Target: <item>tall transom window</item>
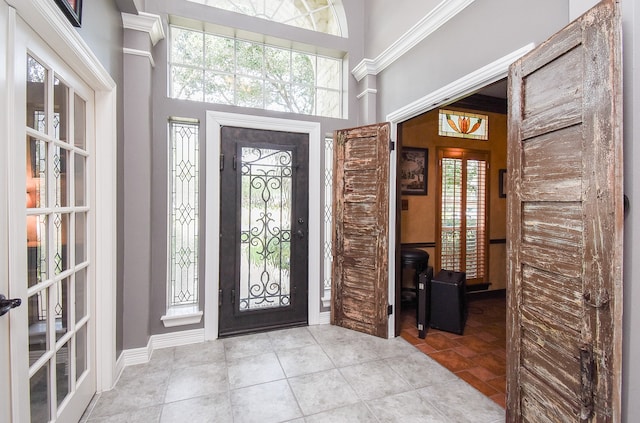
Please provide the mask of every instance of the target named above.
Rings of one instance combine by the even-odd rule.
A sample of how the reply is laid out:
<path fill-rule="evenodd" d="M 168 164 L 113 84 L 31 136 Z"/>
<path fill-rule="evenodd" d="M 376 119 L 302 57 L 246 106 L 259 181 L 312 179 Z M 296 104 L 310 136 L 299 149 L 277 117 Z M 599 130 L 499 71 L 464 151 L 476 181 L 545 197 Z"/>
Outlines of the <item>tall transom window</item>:
<path fill-rule="evenodd" d="M 170 96 L 174 98 L 311 115 L 338 118 L 342 117 L 342 60 L 311 53 L 233 37 L 223 36 L 171 25 L 171 40 L 170 71 L 171 75 Z"/>
<path fill-rule="evenodd" d="M 333 0 L 188 0 L 193 2 L 251 16 L 257 17 L 293 26 L 339 36 L 344 36 L 336 8 L 337 1 Z"/>

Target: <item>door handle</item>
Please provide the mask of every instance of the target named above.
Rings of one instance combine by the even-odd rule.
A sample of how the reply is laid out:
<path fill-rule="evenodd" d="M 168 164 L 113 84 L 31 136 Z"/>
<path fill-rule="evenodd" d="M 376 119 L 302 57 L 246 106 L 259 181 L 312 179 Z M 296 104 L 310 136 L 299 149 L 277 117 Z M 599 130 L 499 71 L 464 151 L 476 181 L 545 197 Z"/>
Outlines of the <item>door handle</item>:
<path fill-rule="evenodd" d="M 12 309 L 17 307 L 21 305 L 21 301 L 22 302 L 20 298 L 12 299 L 7 299 L 4 295 L 0 294 L 0 316 L 2 316 L 9 312 Z"/>
<path fill-rule="evenodd" d="M 305 234 L 303 230 L 299 229 L 297 232 L 297 236 L 301 239 L 303 239 L 305 236 Z"/>

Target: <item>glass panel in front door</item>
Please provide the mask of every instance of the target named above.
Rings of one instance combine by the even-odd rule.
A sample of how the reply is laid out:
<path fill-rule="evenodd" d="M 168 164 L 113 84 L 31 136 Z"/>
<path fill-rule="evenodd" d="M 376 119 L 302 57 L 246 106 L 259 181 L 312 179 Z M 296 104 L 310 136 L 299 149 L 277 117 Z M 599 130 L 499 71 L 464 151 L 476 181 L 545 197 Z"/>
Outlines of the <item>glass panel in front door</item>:
<path fill-rule="evenodd" d="M 251 147 L 240 147 L 241 191 L 240 295 L 239 302 L 240 311 L 270 308 L 287 307 L 290 302 L 290 273 L 292 198 L 292 150 L 287 150 Z"/>

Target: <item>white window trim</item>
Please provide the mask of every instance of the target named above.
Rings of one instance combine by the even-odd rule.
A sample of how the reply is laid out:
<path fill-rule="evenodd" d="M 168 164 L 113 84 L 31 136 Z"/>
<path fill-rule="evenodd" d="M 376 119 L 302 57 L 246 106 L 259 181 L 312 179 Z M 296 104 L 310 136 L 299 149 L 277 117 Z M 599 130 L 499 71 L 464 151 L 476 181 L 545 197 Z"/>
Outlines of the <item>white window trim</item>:
<path fill-rule="evenodd" d="M 205 265 L 204 281 L 205 285 L 205 340 L 218 339 L 219 317 L 218 308 L 219 288 L 220 181 L 219 160 L 221 149 L 220 127 L 225 126 L 305 133 L 309 134 L 309 193 L 319 193 L 309 196 L 309 211 L 308 302 L 308 325 L 315 325 L 328 322 L 328 312 L 320 313 L 321 268 L 323 249 L 321 240 L 322 200 L 320 196 L 323 175 L 320 160 L 323 145 L 320 130 L 320 123 L 212 111 L 208 111 L 206 118 L 206 146 L 205 162 L 207 167 L 205 192 L 206 198 Z"/>

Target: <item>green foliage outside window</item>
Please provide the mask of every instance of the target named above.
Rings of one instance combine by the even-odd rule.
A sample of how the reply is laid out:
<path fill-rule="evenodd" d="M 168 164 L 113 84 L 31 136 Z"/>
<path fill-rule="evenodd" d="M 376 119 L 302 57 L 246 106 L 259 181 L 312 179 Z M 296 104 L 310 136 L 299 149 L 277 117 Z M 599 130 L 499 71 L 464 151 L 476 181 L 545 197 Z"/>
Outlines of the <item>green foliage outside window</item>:
<path fill-rule="evenodd" d="M 179 99 L 240 106 L 295 113 L 341 118 L 341 90 L 342 68 L 341 60 L 250 41 L 242 40 L 171 26 L 170 74 L 171 79 L 170 96 Z"/>

